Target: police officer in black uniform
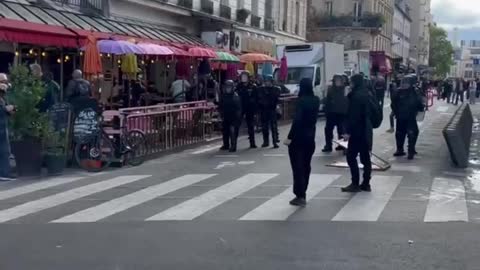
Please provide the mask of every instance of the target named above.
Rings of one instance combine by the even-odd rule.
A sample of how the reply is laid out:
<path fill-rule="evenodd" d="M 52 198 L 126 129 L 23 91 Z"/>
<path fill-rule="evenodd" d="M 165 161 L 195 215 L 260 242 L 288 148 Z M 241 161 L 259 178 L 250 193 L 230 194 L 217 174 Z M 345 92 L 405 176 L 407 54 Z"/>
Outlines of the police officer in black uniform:
<path fill-rule="evenodd" d="M 274 86 L 273 82 L 274 82 L 273 76 L 269 75 L 265 77 L 263 86 L 259 88 L 259 105 L 263 136 L 263 142 L 262 147 L 269 147 L 269 131 L 271 128 L 273 147 L 278 149 L 278 138 L 277 115 L 276 108 L 278 104 L 280 91 L 279 87 Z"/>
<path fill-rule="evenodd" d="M 241 104 L 241 100 L 237 93 L 234 92 L 234 82 L 231 80 L 227 80 L 224 84 L 223 92 L 220 98 L 219 105 L 219 110 L 222 116 L 223 120 L 222 124 L 223 134 L 223 145 L 220 150 L 228 150 L 231 152 L 236 152 L 237 146 L 237 140 L 242 117 Z"/>
<path fill-rule="evenodd" d="M 258 95 L 256 85 L 250 81 L 250 75 L 247 71 L 243 71 L 240 76 L 240 81 L 237 86 L 236 91 L 239 95 L 241 99 L 242 105 L 242 118 L 245 118 L 247 124 L 249 140 L 250 144 L 250 148 L 257 148 L 255 141 L 254 127 L 255 121 L 255 115 L 257 111 L 258 103 Z"/>
<path fill-rule="evenodd" d="M 408 159 L 413 159 L 416 153 L 415 148 L 419 132 L 416 117 L 419 112 L 424 110 L 424 105 L 422 102 L 421 95 L 417 90 L 415 86 L 417 83 L 417 79 L 416 75 L 408 75 L 402 80 L 402 84 L 396 95 L 392 98 L 392 109 L 396 118 L 396 138 L 397 150 L 393 155 L 397 157 L 407 155 L 404 151 L 404 145 L 406 137 L 408 136 Z"/>

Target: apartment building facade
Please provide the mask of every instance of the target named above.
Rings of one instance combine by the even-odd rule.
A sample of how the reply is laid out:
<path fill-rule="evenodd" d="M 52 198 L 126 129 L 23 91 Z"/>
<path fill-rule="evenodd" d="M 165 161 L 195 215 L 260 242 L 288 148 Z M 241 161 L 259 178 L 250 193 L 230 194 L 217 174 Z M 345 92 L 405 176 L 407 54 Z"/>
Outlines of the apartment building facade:
<path fill-rule="evenodd" d="M 412 61 L 410 58 L 410 50 L 411 46 L 410 43 L 411 37 L 410 37 L 412 22 L 410 15 L 411 11 L 411 8 L 408 0 L 396 0 L 395 5 L 393 25 L 392 46 L 392 56 L 400 61 L 397 61 L 405 66 L 409 66 Z"/>
<path fill-rule="evenodd" d="M 411 30 L 411 42 L 412 46 L 410 51 L 410 55 L 412 59 L 416 59 L 416 66 L 428 66 L 429 62 L 430 32 L 429 32 L 431 24 L 433 23 L 433 18 L 431 12 L 431 0 L 410 0 L 411 10 L 412 25 Z"/>
<path fill-rule="evenodd" d="M 394 0 L 311 0 L 309 4 L 314 13 L 313 17 L 316 17 L 318 26 L 314 31 L 309 31 L 309 39 L 313 41 L 330 41 L 344 44 L 346 50 L 360 50 L 383 51 L 388 56 L 392 56 L 392 43 L 394 4 Z"/>
<path fill-rule="evenodd" d="M 303 43 L 306 39 L 306 15 L 307 9 L 306 0 L 176 0 L 163 0 L 159 1 L 139 0 L 109 0 L 109 16 L 118 20 L 140 20 L 145 23 L 152 23 L 170 30 L 186 33 L 200 37 L 211 46 L 238 52 L 254 52 L 274 54 L 274 44 Z"/>

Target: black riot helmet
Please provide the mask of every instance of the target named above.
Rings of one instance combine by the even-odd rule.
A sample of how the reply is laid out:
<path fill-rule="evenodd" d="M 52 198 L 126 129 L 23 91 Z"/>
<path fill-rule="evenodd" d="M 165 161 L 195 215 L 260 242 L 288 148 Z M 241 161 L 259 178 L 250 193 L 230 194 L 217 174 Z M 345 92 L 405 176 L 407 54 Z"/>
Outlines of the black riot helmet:
<path fill-rule="evenodd" d="M 234 90 L 234 86 L 235 86 L 233 81 L 231 80 L 226 80 L 223 87 L 224 93 L 228 94 L 232 94 Z"/>

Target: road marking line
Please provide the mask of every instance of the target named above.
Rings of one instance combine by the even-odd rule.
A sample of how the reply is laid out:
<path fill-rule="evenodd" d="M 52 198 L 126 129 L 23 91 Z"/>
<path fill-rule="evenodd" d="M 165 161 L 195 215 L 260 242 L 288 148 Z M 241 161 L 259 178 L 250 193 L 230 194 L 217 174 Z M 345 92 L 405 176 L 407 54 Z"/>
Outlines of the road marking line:
<path fill-rule="evenodd" d="M 215 150 L 219 149 L 221 146 L 220 144 L 218 145 L 213 146 L 200 149 L 191 153 L 191 154 L 196 155 L 201 154 Z"/>
<path fill-rule="evenodd" d="M 149 201 L 164 195 L 202 181 L 215 176 L 215 174 L 190 174 L 167 181 L 141 190 L 112 200 L 104 203 L 72 214 L 50 222 L 53 223 L 70 223 L 93 222 L 100 220 L 133 207 Z"/>
<path fill-rule="evenodd" d="M 234 158 L 239 157 L 238 155 L 215 155 L 216 158 Z"/>
<path fill-rule="evenodd" d="M 265 154 L 262 156 L 267 157 L 284 157 L 288 155 L 286 154 Z"/>
<path fill-rule="evenodd" d="M 333 221 L 377 221 L 383 210 L 386 206 L 401 181 L 402 177 L 398 176 L 374 176 L 371 181 L 372 189 L 371 193 L 366 192 L 358 193 L 352 197 L 348 203 L 342 208 L 332 220 Z"/>
<path fill-rule="evenodd" d="M 253 210 L 241 217 L 240 220 L 261 220 L 278 221 L 285 220 L 299 209 L 298 207 L 292 206 L 287 203 L 293 197 L 292 192 L 292 186 L 291 186 L 278 195 L 272 198 Z M 312 174 L 310 177 L 310 183 L 307 192 L 307 201 L 309 201 L 333 182 L 341 176 L 339 175 L 332 175 Z"/>
<path fill-rule="evenodd" d="M 201 195 L 157 214 L 147 219 L 148 221 L 169 220 L 192 220 L 200 216 L 206 212 L 238 196 L 247 191 L 252 189 L 261 184 L 277 176 L 279 174 L 248 174 L 233 181 Z"/>
<path fill-rule="evenodd" d="M 465 195 L 465 188 L 463 184 L 460 180 L 444 178 L 435 178 L 433 182 L 425 215 L 424 222 L 438 222 L 461 221 L 468 222 L 468 213 Z"/>
<path fill-rule="evenodd" d="M 89 179 L 86 177 L 60 177 L 35 183 L 33 184 L 29 184 L 2 191 L 0 191 L 0 200 L 4 200 L 33 192 L 46 189 L 64 184 L 71 183 L 83 179 Z"/>
<path fill-rule="evenodd" d="M 104 181 L 84 186 L 76 188 L 70 190 L 29 202 L 7 209 L 0 211 L 0 223 L 1 223 L 31 214 L 69 202 L 84 197 L 100 192 L 116 187 L 137 181 L 151 176 L 149 175 L 132 175 L 130 176 L 120 176 Z"/>

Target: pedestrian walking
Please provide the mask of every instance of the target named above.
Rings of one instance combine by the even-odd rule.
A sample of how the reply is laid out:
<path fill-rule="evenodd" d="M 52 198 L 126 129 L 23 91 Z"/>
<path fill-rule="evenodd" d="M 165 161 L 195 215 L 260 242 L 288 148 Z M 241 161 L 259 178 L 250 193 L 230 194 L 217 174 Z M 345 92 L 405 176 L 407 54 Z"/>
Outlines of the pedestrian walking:
<path fill-rule="evenodd" d="M 364 78 L 358 74 L 351 77 L 352 92 L 348 96 L 349 104 L 346 122 L 346 132 L 343 138 L 348 141 L 347 157 L 347 161 L 350 168 L 352 179 L 351 184 L 341 189 L 342 192 L 350 192 L 371 191 L 370 182 L 372 168 L 370 154 L 372 148 L 373 138 L 373 125 L 371 119 L 372 113 L 370 100 L 375 98 L 367 89 Z M 357 155 L 360 155 L 360 160 L 363 165 L 363 181 L 360 186 L 360 173 L 357 160 Z"/>
<path fill-rule="evenodd" d="M 392 104 L 392 101 L 397 93 L 398 89 L 398 85 L 396 82 L 392 82 L 390 86 L 389 94 L 391 103 L 389 104 Z M 393 109 L 392 109 L 390 114 L 389 117 L 390 129 L 387 130 L 388 133 L 394 133 L 395 131 L 395 126 L 394 122 L 395 116 Z"/>
<path fill-rule="evenodd" d="M 290 205 L 301 206 L 306 206 L 306 192 L 308 187 L 311 170 L 311 162 L 315 147 L 316 125 L 320 102 L 319 98 L 314 95 L 312 83 L 311 79 L 305 78 L 300 81 L 300 87 L 295 114 L 291 128 L 287 138 L 284 143 L 288 148 L 291 165 L 293 173 L 293 192 L 296 197 L 290 201 Z"/>
<path fill-rule="evenodd" d="M 236 91 L 239 95 L 241 99 L 242 109 L 242 118 L 245 118 L 248 130 L 248 135 L 250 144 L 250 148 L 257 148 L 255 141 L 255 114 L 257 113 L 258 103 L 258 95 L 256 85 L 250 81 L 250 75 L 246 70 L 240 74 L 240 81 L 237 86 Z"/>
<path fill-rule="evenodd" d="M 449 103 L 450 103 L 453 90 L 453 88 L 452 81 L 447 79 L 446 79 L 443 85 L 444 90 L 443 93 L 443 97 L 444 101 L 446 98 L 448 104 Z"/>
<path fill-rule="evenodd" d="M 10 164 L 10 148 L 8 130 L 8 118 L 15 113 L 15 106 L 8 104 L 6 98 L 6 94 L 9 87 L 7 77 L 3 72 L 0 76 L 0 181 L 8 181 L 16 179 L 11 173 Z"/>
<path fill-rule="evenodd" d="M 328 89 L 325 104 L 326 121 L 325 132 L 325 136 L 326 142 L 325 146 L 321 151 L 327 153 L 332 152 L 333 136 L 334 138 L 333 131 L 336 126 L 338 137 L 338 139 L 342 138 L 344 130 L 344 123 L 345 119 L 348 109 L 348 101 L 346 89 L 345 81 L 342 75 L 334 75 L 333 80 L 332 86 Z M 342 146 L 337 146 L 336 150 L 338 151 L 343 150 Z"/>
<path fill-rule="evenodd" d="M 476 102 L 476 98 L 477 84 L 475 80 L 471 80 L 469 83 L 469 104 L 474 105 Z"/>
<path fill-rule="evenodd" d="M 416 91 L 415 86 L 417 79 L 415 75 L 408 76 L 403 79 L 401 88 L 399 89 L 398 93 L 392 103 L 392 108 L 396 116 L 397 121 L 396 140 L 397 149 L 394 155 L 396 157 L 405 156 L 404 145 L 407 135 L 408 137 L 408 159 L 412 160 L 417 153 L 415 148 L 419 132 L 418 126 L 416 118 L 418 113 L 424 110 L 424 105 L 420 96 Z"/>
<path fill-rule="evenodd" d="M 241 102 L 240 98 L 237 93 L 234 92 L 234 82 L 231 80 L 226 80 L 223 87 L 223 92 L 220 98 L 219 105 L 219 110 L 222 117 L 222 123 L 223 145 L 220 150 L 228 150 L 231 152 L 236 152 L 237 148 L 237 144 L 239 129 L 241 122 L 242 114 L 241 110 L 242 110 Z"/>
<path fill-rule="evenodd" d="M 278 137 L 277 114 L 277 106 L 279 101 L 280 89 L 274 85 L 274 81 L 273 76 L 270 75 L 265 77 L 264 84 L 263 86 L 259 88 L 259 102 L 260 116 L 262 125 L 263 141 L 262 147 L 269 147 L 269 132 L 271 129 L 273 147 L 278 149 Z"/>
<path fill-rule="evenodd" d="M 373 86 L 376 96 L 377 100 L 382 108 L 383 108 L 384 104 L 384 100 L 385 96 L 386 88 L 387 85 L 385 79 L 382 75 L 378 75 L 375 79 L 374 77 Z"/>

